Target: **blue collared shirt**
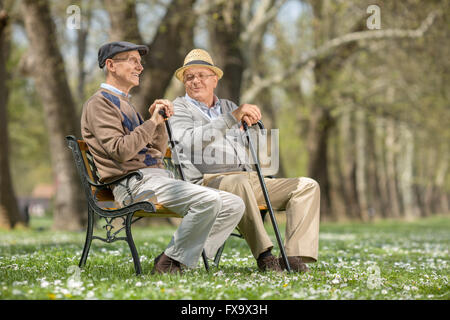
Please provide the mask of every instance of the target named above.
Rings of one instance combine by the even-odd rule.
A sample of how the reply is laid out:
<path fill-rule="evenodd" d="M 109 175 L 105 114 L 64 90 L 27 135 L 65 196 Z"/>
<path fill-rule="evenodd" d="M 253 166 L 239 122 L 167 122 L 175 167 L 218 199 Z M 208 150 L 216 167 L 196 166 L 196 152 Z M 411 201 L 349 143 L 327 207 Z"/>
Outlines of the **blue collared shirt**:
<path fill-rule="evenodd" d="M 214 105 L 211 107 L 209 107 L 203 103 L 196 100 L 192 98 L 186 93 L 185 96 L 186 99 L 197 107 L 212 120 L 217 118 L 222 114 L 221 111 L 221 107 L 220 100 L 216 97 L 218 96 L 214 96 Z"/>
<path fill-rule="evenodd" d="M 131 95 L 129 94 L 127 94 L 113 86 L 106 83 L 102 83 L 100 86 L 100 87 L 108 90 L 122 96 L 126 98 L 131 98 Z"/>

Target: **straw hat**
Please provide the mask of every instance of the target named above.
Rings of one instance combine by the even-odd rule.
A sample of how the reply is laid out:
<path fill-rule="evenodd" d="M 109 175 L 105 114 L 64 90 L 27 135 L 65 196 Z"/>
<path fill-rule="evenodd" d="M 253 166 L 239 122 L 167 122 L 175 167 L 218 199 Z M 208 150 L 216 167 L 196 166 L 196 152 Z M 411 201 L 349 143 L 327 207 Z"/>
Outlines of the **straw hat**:
<path fill-rule="evenodd" d="M 223 75 L 223 71 L 219 68 L 215 66 L 211 57 L 207 51 L 200 49 L 193 49 L 186 55 L 183 66 L 175 71 L 175 75 L 177 79 L 183 82 L 183 76 L 186 69 L 193 66 L 200 67 L 205 67 L 211 69 L 218 77 L 219 80 Z"/>

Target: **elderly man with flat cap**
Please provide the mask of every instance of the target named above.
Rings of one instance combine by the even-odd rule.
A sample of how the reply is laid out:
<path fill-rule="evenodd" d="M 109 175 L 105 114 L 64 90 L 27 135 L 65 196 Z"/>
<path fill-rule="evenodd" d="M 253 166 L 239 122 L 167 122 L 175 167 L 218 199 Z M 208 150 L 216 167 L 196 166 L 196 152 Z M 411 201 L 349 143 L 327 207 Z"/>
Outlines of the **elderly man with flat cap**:
<path fill-rule="evenodd" d="M 156 99 L 149 108 L 150 118 L 144 121 L 141 115 L 136 111 L 131 102 L 129 92 L 132 87 L 138 86 L 143 68 L 141 57 L 149 52 L 146 46 L 121 41 L 105 44 L 99 49 L 98 56 L 99 68 L 105 68 L 106 80 L 84 105 L 81 120 L 82 135 L 92 154 L 102 182 L 107 182 L 125 175 L 129 172 L 139 170 L 144 175 L 141 181 L 131 178 L 128 185 L 118 184 L 113 187 L 114 200 L 120 205 L 128 202 L 132 199 L 139 201 L 145 200 L 146 190 L 154 190 L 158 202 L 167 208 L 183 216 L 182 221 L 172 238 L 167 248 L 156 258 L 152 273 L 182 273 L 182 266 L 196 267 L 203 248 L 208 258 L 213 258 L 217 250 L 224 242 L 243 216 L 244 204 L 240 198 L 232 194 L 174 179 L 170 172 L 164 169 L 163 158 L 169 142 L 163 118 L 158 111 L 164 109 L 168 117 L 173 116 L 173 106 L 170 100 Z"/>
<path fill-rule="evenodd" d="M 186 91 L 185 95 L 174 100 L 174 115 L 170 120 L 173 130 L 173 134 L 178 143 L 178 153 L 187 179 L 192 182 L 230 192 L 243 198 L 246 208 L 244 215 L 238 226 L 249 246 L 260 270 L 283 271 L 286 267 L 283 260 L 272 255 L 273 244 L 264 227 L 258 206 L 265 204 L 262 190 L 256 172 L 244 157 L 246 145 L 243 131 L 239 129 L 244 121 L 250 126 L 257 123 L 261 118 L 261 112 L 258 106 L 246 103 L 239 106 L 228 100 L 218 98 L 214 92 L 223 73 L 221 69 L 215 66 L 209 53 L 201 49 L 195 49 L 187 54 L 183 66 L 176 70 L 175 77 L 183 83 Z M 305 263 L 317 261 L 318 249 L 320 190 L 317 182 L 310 178 L 302 177 L 300 178 L 290 178 L 264 179 L 273 209 L 286 211 L 285 247 L 291 269 L 298 272 L 310 271 Z"/>

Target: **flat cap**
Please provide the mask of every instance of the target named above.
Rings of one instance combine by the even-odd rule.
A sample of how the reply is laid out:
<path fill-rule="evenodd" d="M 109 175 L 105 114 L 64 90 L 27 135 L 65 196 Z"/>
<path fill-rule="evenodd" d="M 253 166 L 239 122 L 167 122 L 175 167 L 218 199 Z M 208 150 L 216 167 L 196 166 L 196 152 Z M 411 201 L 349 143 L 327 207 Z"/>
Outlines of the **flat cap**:
<path fill-rule="evenodd" d="M 148 53 L 149 49 L 146 45 L 137 45 L 129 42 L 123 41 L 119 41 L 115 42 L 111 42 L 101 46 L 98 52 L 98 58 L 99 68 L 104 68 L 106 60 L 111 58 L 117 54 L 123 52 L 129 51 L 133 51 L 137 50 L 141 56 L 142 56 Z"/>

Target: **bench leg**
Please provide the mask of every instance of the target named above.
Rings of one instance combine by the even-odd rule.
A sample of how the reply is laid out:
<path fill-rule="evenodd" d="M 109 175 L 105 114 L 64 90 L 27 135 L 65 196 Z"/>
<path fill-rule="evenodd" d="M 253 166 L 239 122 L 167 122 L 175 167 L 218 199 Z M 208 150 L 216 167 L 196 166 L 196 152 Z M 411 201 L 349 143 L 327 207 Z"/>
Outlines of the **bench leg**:
<path fill-rule="evenodd" d="M 208 273 L 209 269 L 209 265 L 206 254 L 204 249 L 203 248 L 202 255 L 203 260 L 205 267 L 205 268 Z"/>
<path fill-rule="evenodd" d="M 214 262 L 215 266 L 218 267 L 220 262 L 221 256 L 223 252 L 225 245 L 226 242 L 224 242 L 224 243 L 218 250 L 215 257 Z"/>
<path fill-rule="evenodd" d="M 128 214 L 125 222 L 125 226 L 127 242 L 130 248 L 133 259 L 136 275 L 140 275 L 142 272 L 141 264 L 140 263 L 140 259 L 134 242 L 131 231 L 131 226 L 133 215 L 134 214 Z"/>
<path fill-rule="evenodd" d="M 221 247 L 218 250 L 214 259 L 214 263 L 217 268 L 219 265 L 222 253 L 223 253 L 226 242 L 226 240 Z M 239 230 L 236 231 L 239 231 L 239 234 L 235 233 L 231 233 L 230 236 L 230 237 L 233 236 L 240 238 L 244 238 L 243 237 Z"/>
<path fill-rule="evenodd" d="M 85 266 L 86 262 L 89 252 L 92 240 L 93 231 L 94 219 L 94 214 L 93 210 L 89 207 L 88 208 L 88 223 L 86 237 L 85 244 L 83 249 L 82 256 L 79 263 L 79 267 L 82 268 Z"/>

